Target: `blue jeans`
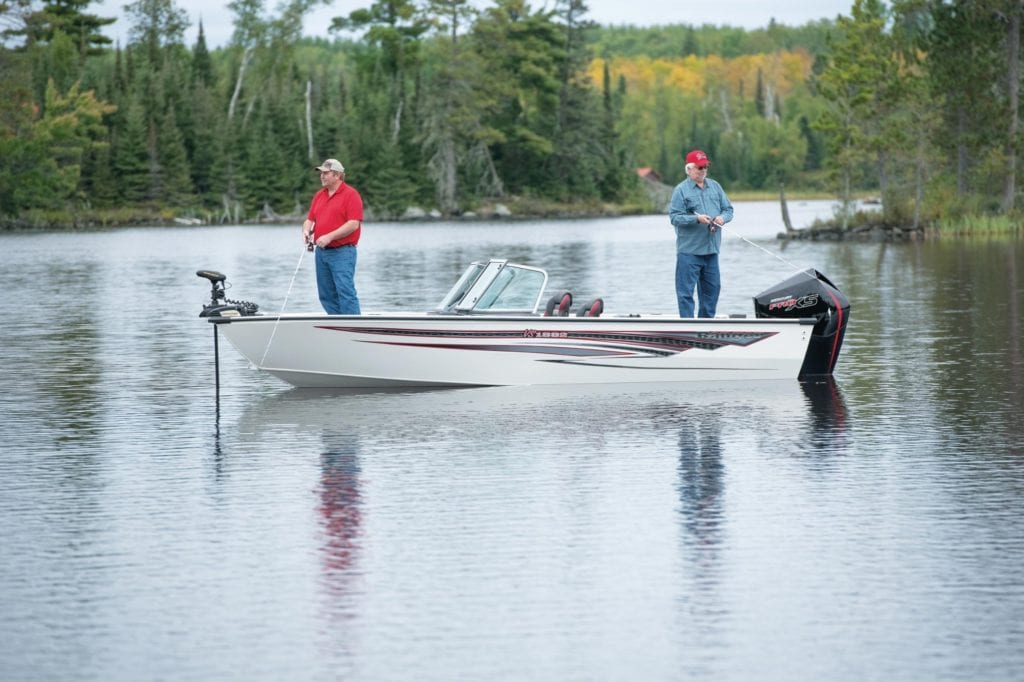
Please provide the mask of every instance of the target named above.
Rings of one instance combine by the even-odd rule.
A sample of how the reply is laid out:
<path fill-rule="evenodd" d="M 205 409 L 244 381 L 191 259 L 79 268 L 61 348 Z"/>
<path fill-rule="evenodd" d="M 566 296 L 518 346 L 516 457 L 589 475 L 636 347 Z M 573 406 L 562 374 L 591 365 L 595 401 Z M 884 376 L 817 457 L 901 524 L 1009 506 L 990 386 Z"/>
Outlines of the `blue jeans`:
<path fill-rule="evenodd" d="M 696 285 L 699 302 L 698 318 L 714 318 L 721 287 L 718 254 L 696 255 L 677 252 L 675 280 L 679 316 L 685 318 L 694 317 L 694 302 L 693 293 Z"/>
<path fill-rule="evenodd" d="M 354 276 L 357 258 L 357 249 L 353 247 L 340 247 L 332 249 L 317 248 L 315 253 L 316 275 L 319 299 L 325 311 L 329 314 L 360 314 L 360 306 L 354 283 Z"/>

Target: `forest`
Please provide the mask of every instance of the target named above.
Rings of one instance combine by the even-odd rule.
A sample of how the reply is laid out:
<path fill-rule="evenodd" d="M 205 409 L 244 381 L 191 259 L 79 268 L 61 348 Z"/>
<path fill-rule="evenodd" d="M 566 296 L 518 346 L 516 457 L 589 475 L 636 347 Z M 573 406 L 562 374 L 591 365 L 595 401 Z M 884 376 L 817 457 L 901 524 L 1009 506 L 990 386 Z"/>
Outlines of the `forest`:
<path fill-rule="evenodd" d="M 236 221 L 301 213 L 319 182 L 311 168 L 328 156 L 341 159 L 374 218 L 394 218 L 415 206 L 453 217 L 499 201 L 521 207 L 557 205 L 582 212 L 656 211 L 637 173 L 642 167 L 669 186 L 684 178 L 683 155 L 693 147 L 708 151 L 716 178 L 731 192 L 806 193 L 838 197 L 848 206 L 865 194 L 881 197 L 885 221 L 913 226 L 1017 228 L 1016 173 L 1019 144 L 1020 39 L 1024 0 L 854 0 L 849 15 L 796 27 L 775 24 L 754 31 L 718 26 L 602 27 L 590 20 L 584 0 L 556 0 L 537 8 L 525 0 L 494 0 L 483 6 L 463 0 L 378 0 L 333 21 L 331 40 L 302 36 L 302 20 L 319 0 L 287 0 L 270 10 L 263 0 L 232 0 L 233 34 L 227 46 L 209 49 L 201 24 L 194 44 L 185 45 L 188 16 L 171 0 L 136 0 L 125 6 L 130 36 L 122 46 L 102 34 L 113 19 L 89 13 L 92 0 L 0 0 L 0 219 L 3 225 L 75 225 L 189 217 L 209 221 Z"/>

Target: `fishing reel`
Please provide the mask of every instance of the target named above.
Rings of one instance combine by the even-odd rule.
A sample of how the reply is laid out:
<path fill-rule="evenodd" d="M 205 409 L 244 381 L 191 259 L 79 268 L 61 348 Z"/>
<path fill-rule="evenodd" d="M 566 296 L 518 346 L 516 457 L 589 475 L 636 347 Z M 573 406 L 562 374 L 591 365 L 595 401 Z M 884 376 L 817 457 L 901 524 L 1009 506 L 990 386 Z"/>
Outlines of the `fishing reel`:
<path fill-rule="evenodd" d="M 197 276 L 207 279 L 211 284 L 211 301 L 203 307 L 200 317 L 231 316 L 232 310 L 236 315 L 247 316 L 255 315 L 259 308 L 258 304 L 252 302 L 227 299 L 225 291 L 226 276 L 219 272 L 208 270 L 200 270 L 196 272 Z"/>

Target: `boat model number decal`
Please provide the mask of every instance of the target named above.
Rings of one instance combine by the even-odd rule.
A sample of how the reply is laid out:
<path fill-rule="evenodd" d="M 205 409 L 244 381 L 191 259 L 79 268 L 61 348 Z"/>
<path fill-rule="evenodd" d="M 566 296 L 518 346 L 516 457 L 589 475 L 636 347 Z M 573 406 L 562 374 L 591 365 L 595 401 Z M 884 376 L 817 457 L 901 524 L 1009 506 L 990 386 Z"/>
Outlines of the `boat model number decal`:
<path fill-rule="evenodd" d="M 796 298 L 795 296 L 789 295 L 772 300 L 769 304 L 768 310 L 773 311 L 781 309 L 788 310 L 802 309 L 816 306 L 819 302 L 819 297 L 817 293 Z"/>
<path fill-rule="evenodd" d="M 525 329 L 521 335 L 525 338 L 569 338 L 569 333 L 565 331 L 544 331 L 532 329 Z"/>

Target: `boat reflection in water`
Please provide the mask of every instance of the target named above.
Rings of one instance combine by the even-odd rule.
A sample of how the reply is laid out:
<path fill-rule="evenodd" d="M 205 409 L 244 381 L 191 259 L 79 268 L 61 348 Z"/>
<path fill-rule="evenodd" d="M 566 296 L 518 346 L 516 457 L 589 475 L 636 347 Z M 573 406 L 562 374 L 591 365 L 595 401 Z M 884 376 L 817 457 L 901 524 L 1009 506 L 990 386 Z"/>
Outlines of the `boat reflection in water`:
<path fill-rule="evenodd" d="M 845 452 L 848 444 L 846 433 L 848 426 L 848 409 L 841 388 L 833 377 L 819 377 L 814 380 L 799 383 L 806 400 L 810 425 L 805 442 L 807 450 L 817 454 Z"/>
<path fill-rule="evenodd" d="M 359 452 L 359 439 L 344 431 L 325 431 L 322 437 L 324 449 L 320 457 L 319 511 L 324 535 L 322 550 L 326 589 L 336 597 L 346 597 L 349 593 L 350 572 L 355 568 L 358 558 L 362 519 L 361 466 Z"/>
<path fill-rule="evenodd" d="M 310 512 L 317 522 L 326 623 L 346 624 L 385 590 L 389 599 L 425 599 L 411 609 L 432 607 L 432 589 L 443 594 L 452 573 L 475 572 L 512 585 L 540 577 L 519 575 L 533 566 L 583 561 L 605 552 L 612 563 L 639 560 L 658 575 L 657 566 L 677 566 L 684 609 L 707 627 L 691 635 L 712 644 L 724 609 L 722 579 L 728 572 L 730 534 L 768 488 L 748 488 L 760 468 L 771 470 L 781 459 L 801 470 L 816 429 L 837 430 L 844 417 L 828 413 L 829 400 L 811 400 L 797 381 L 759 382 L 755 391 L 732 382 L 593 386 L 574 385 L 372 392 L 293 389 L 250 403 L 236 423 L 239 449 L 270 451 L 278 441 L 299 452 L 308 444 L 310 475 L 317 477 Z M 624 528 L 635 528 L 634 538 L 622 538 Z M 472 589 L 487 589 L 468 576 Z M 836 396 L 810 388 L 810 395 Z M 456 559 L 471 568 L 453 567 Z"/>

